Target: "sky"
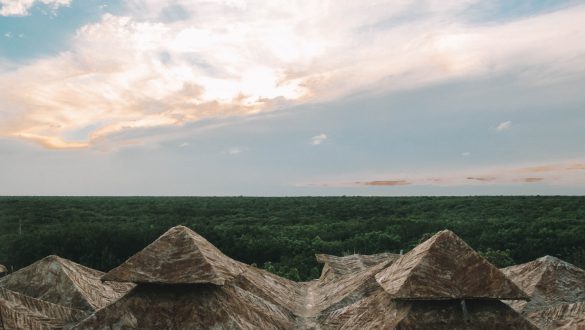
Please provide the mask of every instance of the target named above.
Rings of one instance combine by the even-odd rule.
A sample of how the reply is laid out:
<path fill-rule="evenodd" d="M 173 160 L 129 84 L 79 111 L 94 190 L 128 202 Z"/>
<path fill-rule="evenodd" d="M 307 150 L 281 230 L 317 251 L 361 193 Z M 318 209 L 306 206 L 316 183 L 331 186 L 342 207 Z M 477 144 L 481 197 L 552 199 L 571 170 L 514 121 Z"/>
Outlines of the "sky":
<path fill-rule="evenodd" d="M 296 196 L 301 195 L 585 195 L 585 1 L 564 0 L 361 0 L 248 0 L 0 0 L 0 195 Z"/>

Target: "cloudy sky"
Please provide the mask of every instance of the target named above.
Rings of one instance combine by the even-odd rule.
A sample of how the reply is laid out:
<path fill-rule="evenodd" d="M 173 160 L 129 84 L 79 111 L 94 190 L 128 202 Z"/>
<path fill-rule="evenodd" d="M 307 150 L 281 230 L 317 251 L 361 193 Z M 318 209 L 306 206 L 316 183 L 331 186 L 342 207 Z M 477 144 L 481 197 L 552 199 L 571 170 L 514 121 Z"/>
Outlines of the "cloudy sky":
<path fill-rule="evenodd" d="M 0 195 L 408 195 L 585 194 L 585 2 L 561 0 L 371 0 L 257 0 L 0 0 Z"/>

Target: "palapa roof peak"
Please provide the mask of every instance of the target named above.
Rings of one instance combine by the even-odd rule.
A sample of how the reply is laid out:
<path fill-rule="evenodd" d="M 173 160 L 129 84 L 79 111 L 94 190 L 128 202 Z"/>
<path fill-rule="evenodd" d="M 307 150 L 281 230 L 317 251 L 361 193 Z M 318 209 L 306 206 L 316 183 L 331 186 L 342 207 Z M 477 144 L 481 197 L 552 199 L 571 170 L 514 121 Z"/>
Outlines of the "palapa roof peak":
<path fill-rule="evenodd" d="M 170 284 L 201 284 L 206 283 L 218 285 L 222 285 L 242 272 L 241 266 L 235 261 L 224 254 L 204 238 L 185 226 L 176 226 L 169 230 L 141 251 L 131 257 L 122 264 L 104 275 L 102 280 L 124 282 Z"/>
<path fill-rule="evenodd" d="M 549 307 L 554 305 L 581 302 L 585 302 L 585 270 L 552 256 L 546 256 L 523 264 L 512 266 L 502 269 L 502 272 L 527 293 L 531 296 L 531 301 L 527 303 L 517 303 L 511 304 L 516 310 L 528 312 Z"/>
<path fill-rule="evenodd" d="M 24 294 L 28 296 L 71 308 L 88 311 L 92 311 L 101 308 L 120 297 L 132 288 L 131 284 L 114 283 L 110 282 L 102 283 L 101 278 L 104 273 L 84 266 L 55 255 L 50 255 L 0 279 L 0 287 Z"/>
<path fill-rule="evenodd" d="M 439 232 L 404 255 L 387 268 L 376 275 L 376 281 L 395 299 L 424 300 L 451 299 L 528 299 L 527 295 L 521 290 L 498 269 L 483 258 L 460 238 L 448 229 Z"/>

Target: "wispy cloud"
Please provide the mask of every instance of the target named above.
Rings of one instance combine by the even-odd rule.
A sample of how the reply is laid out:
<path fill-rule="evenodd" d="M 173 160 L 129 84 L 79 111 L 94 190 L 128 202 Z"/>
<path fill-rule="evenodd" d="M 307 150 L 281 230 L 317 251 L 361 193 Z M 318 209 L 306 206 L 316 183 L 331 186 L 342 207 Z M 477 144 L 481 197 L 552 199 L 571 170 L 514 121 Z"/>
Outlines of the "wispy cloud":
<path fill-rule="evenodd" d="M 502 131 L 510 129 L 512 125 L 512 122 L 510 121 L 504 121 L 506 122 L 501 122 L 496 128 L 497 131 Z"/>
<path fill-rule="evenodd" d="M 27 63 L 15 69 L 0 71 L 0 135 L 35 141 L 49 148 L 81 148 L 93 146 L 125 131 L 180 125 L 204 119 L 258 114 L 305 102 L 329 100 L 360 90 L 381 90 L 413 88 L 455 79 L 505 73 L 521 67 L 525 75 L 543 71 L 548 74 L 530 77 L 530 83 L 545 83 L 550 80 L 567 79 L 585 72 L 585 44 L 574 41 L 585 38 L 585 28 L 580 28 L 585 6 L 578 6 L 507 23 L 493 24 L 475 24 L 463 17 L 477 1 L 427 1 L 413 12 L 411 1 L 320 2 L 305 0 L 283 2 L 261 1 L 193 1 L 131 0 L 125 16 L 104 15 L 100 21 L 80 28 L 69 48 L 55 56 Z M 36 2 L 32 0 L 1 0 L 3 13 L 25 13 Z M 46 5 L 57 7 L 69 4 L 69 0 L 40 0 Z M 182 13 L 181 17 L 172 19 L 167 15 L 171 3 Z"/>
<path fill-rule="evenodd" d="M 383 181 L 375 181 L 357 182 L 355 183 L 359 185 L 374 186 L 398 186 L 409 185 L 412 183 L 406 180 L 385 180 Z"/>
<path fill-rule="evenodd" d="M 52 11 L 56 11 L 59 7 L 64 6 L 68 6 L 72 0 L 0 0 L 0 16 L 25 16 L 29 14 L 30 8 L 37 4 L 43 4 L 48 6 Z"/>
<path fill-rule="evenodd" d="M 375 186 L 431 185 L 436 186 L 494 185 L 527 184 L 534 184 L 538 183 L 551 185 L 566 186 L 581 185 L 585 184 L 585 161 L 566 161 L 564 162 L 526 166 L 514 166 L 486 168 L 466 169 L 445 172 L 428 170 L 428 172 L 420 171 L 413 175 L 403 174 L 370 175 L 370 180 L 344 180 L 326 181 L 319 183 L 312 182 L 310 186 L 338 187 Z M 393 179 L 383 179 L 389 176 Z M 533 175 L 538 172 L 538 176 Z M 380 179 L 371 179 L 376 177 Z"/>
<path fill-rule="evenodd" d="M 321 133 L 321 134 L 315 136 L 311 138 L 311 144 L 314 145 L 319 145 L 321 144 L 328 139 L 327 135 L 325 133 Z"/>
<path fill-rule="evenodd" d="M 235 155 L 241 154 L 244 150 L 243 148 L 237 147 L 230 147 L 222 152 L 223 154 L 232 155 L 232 156 Z"/>

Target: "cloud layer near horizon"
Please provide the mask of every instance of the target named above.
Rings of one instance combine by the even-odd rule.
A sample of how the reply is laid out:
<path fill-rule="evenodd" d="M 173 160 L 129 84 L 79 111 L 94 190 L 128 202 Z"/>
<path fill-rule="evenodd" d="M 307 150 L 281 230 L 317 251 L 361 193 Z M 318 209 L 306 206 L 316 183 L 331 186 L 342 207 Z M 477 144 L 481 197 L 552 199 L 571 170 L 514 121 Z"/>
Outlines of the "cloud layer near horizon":
<path fill-rule="evenodd" d="M 84 148 L 106 143 L 111 136 L 130 130 L 182 125 L 204 119 L 251 115 L 309 102 L 327 101 L 356 92 L 411 88 L 457 79 L 502 74 L 521 68 L 521 75 L 534 84 L 547 84 L 582 76 L 585 71 L 585 44 L 575 40 L 585 40 L 581 21 L 585 14 L 585 6 L 576 6 L 558 11 L 501 23 L 482 23 L 473 20 L 473 8 L 484 8 L 481 1 L 428 1 L 416 8 L 408 1 L 322 1 L 181 1 L 135 0 L 130 3 L 124 16 L 104 15 L 99 22 L 81 27 L 71 41 L 70 48 L 55 56 L 47 57 L 20 65 L 0 62 L 0 135 L 35 141 L 49 148 Z"/>
<path fill-rule="evenodd" d="M 452 171 L 431 171 L 427 173 L 407 173 L 371 174 L 372 179 L 364 180 L 340 180 L 327 182 L 306 184 L 310 186 L 345 187 L 374 186 L 385 186 L 389 187 L 410 185 L 427 186 L 453 186 L 476 185 L 510 185 L 539 183 L 548 185 L 581 186 L 585 183 L 585 161 L 569 160 L 564 162 L 554 163 L 533 164 L 525 166 L 503 166 L 489 167 Z"/>

